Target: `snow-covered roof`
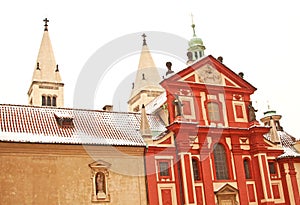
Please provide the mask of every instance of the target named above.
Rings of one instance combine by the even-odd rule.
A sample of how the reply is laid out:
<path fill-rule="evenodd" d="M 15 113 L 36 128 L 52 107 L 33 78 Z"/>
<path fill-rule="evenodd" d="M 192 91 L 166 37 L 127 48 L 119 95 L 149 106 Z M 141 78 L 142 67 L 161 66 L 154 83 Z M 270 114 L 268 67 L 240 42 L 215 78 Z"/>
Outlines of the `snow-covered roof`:
<path fill-rule="evenodd" d="M 296 139 L 295 138 L 284 131 L 277 131 L 278 135 L 279 136 L 281 145 L 284 151 L 285 152 L 281 155 L 277 157 L 280 159 L 281 158 L 296 157 L 300 157 L 300 153 L 293 147 L 295 146 L 293 146 L 296 141 Z M 263 136 L 268 140 L 272 139 L 271 138 L 271 135 L 272 134 L 268 133 Z"/>
<path fill-rule="evenodd" d="M 69 109 L 63 108 L 39 107 L 16 105 L 0 105 L 0 141 L 23 142 L 46 143 L 88 144 L 111 145 L 140 146 L 145 146 L 145 142 L 140 134 L 140 126 L 141 116 L 139 113 L 117 112 L 112 112 L 93 110 Z M 154 133 L 159 133 L 165 131 L 165 127 L 158 117 L 151 115 L 147 115 L 151 130 Z M 57 117 L 67 117 L 73 119 L 71 126 L 60 126 L 57 122 Z"/>
<path fill-rule="evenodd" d="M 61 118 L 65 118 L 72 119 L 75 117 L 69 114 L 71 113 L 65 112 L 58 111 L 60 112 L 56 112 L 54 113 L 56 117 Z"/>
<path fill-rule="evenodd" d="M 155 98 L 149 103 L 145 106 L 146 112 L 147 114 L 151 114 L 153 113 L 167 101 L 166 92 L 163 92 L 162 94 Z"/>

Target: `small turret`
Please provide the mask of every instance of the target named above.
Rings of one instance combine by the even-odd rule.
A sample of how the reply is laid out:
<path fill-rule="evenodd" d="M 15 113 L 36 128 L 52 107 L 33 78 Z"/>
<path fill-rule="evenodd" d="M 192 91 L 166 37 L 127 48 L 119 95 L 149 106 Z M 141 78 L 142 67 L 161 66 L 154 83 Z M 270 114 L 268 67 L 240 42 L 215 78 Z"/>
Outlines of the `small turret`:
<path fill-rule="evenodd" d="M 142 106 L 141 113 L 141 117 L 140 132 L 145 142 L 148 144 L 151 142 L 152 142 L 152 134 L 147 116 L 144 104 Z"/>
<path fill-rule="evenodd" d="M 187 52 L 188 59 L 187 63 L 188 65 L 193 63 L 195 61 L 204 56 L 205 45 L 204 47 L 202 39 L 197 37 L 196 34 L 195 29 L 195 25 L 193 19 L 193 14 L 192 16 L 192 24 L 191 26 L 193 30 L 193 36 L 191 40 L 190 40 L 188 44 L 189 44 L 188 53 Z"/>
<path fill-rule="evenodd" d="M 265 112 L 264 111 L 264 116 L 261 120 L 262 124 L 263 122 L 265 126 L 269 126 L 271 127 L 270 130 L 269 135 L 270 133 L 270 139 L 273 143 L 277 143 L 279 144 L 281 142 L 280 137 L 278 134 L 278 131 L 283 131 L 283 129 L 280 125 L 280 120 L 282 116 L 275 113 L 277 112 L 273 110 L 269 110 Z"/>

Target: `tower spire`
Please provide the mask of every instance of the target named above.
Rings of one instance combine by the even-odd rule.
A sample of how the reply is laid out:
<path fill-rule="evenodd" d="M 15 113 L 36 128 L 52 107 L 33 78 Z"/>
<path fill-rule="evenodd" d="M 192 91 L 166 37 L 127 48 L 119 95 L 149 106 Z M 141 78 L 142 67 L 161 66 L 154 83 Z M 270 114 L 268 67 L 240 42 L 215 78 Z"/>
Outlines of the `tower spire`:
<path fill-rule="evenodd" d="M 45 22 L 44 27 L 44 31 L 37 59 L 34 70 L 30 87 L 28 91 L 29 104 L 39 106 L 43 105 L 63 107 L 64 96 L 63 95 L 63 89 L 64 85 L 62 81 L 58 67 L 56 63 L 48 30 L 48 23 L 49 21 L 46 17 L 43 21 Z"/>
<path fill-rule="evenodd" d="M 140 53 L 140 58 L 135 80 L 133 84 L 130 98 L 128 102 L 128 110 L 137 112 L 141 110 L 141 105 L 143 104 L 147 105 L 153 99 L 161 94 L 164 90 L 159 84 L 161 78 L 148 47 L 146 40 L 146 34 L 142 34 L 143 41 L 141 55 Z"/>

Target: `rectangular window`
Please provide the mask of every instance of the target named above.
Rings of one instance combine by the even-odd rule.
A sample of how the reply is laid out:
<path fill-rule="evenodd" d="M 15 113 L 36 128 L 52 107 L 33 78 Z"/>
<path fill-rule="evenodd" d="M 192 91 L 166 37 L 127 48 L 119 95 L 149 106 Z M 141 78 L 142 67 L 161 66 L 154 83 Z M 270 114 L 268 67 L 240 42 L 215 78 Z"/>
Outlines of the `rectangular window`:
<path fill-rule="evenodd" d="M 207 113 L 208 111 L 209 120 L 213 122 L 220 122 L 221 120 L 220 113 L 219 104 L 214 102 L 209 102 L 207 105 L 207 110 L 208 108 Z"/>
<path fill-rule="evenodd" d="M 275 162 L 270 162 L 268 163 L 269 167 L 269 171 L 271 175 L 276 175 L 277 174 L 276 169 L 276 167 Z"/>
<path fill-rule="evenodd" d="M 159 162 L 159 170 L 160 176 L 165 177 L 166 177 L 170 176 L 169 169 L 170 164 L 167 162 Z"/>

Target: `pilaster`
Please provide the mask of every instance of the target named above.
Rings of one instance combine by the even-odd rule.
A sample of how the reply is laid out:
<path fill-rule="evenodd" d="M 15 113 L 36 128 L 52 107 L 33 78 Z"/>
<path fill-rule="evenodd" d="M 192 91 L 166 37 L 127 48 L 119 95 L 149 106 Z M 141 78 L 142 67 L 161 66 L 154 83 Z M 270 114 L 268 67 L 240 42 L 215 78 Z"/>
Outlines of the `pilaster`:
<path fill-rule="evenodd" d="M 240 205 L 248 205 L 249 203 L 248 193 L 247 188 L 245 173 L 246 172 L 242 171 L 244 168 L 242 154 L 242 149 L 241 149 L 239 141 L 240 141 L 238 136 L 233 136 L 231 140 L 232 140 L 232 150 L 234 161 L 235 166 L 235 170 L 240 170 L 236 172 L 236 178 L 238 186 L 239 192 L 239 197 Z"/>
<path fill-rule="evenodd" d="M 292 160 L 289 160 L 288 163 L 289 170 L 288 174 L 290 175 L 292 187 L 293 192 L 294 196 L 294 200 L 296 205 L 300 205 L 300 200 L 298 184 L 296 174 L 298 173 L 295 170 L 294 164 Z"/>
<path fill-rule="evenodd" d="M 201 136 L 200 138 L 198 135 L 198 138 L 200 146 L 200 152 L 201 168 L 202 176 L 204 191 L 205 201 L 211 203 L 209 204 L 213 204 L 217 203 L 215 201 L 214 191 L 213 184 L 212 178 L 213 179 L 211 167 L 210 160 L 211 149 L 208 147 L 208 143 L 206 138 L 203 142 L 203 140 L 200 141 Z"/>

